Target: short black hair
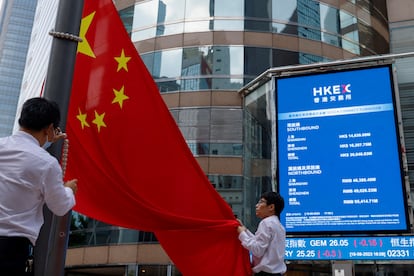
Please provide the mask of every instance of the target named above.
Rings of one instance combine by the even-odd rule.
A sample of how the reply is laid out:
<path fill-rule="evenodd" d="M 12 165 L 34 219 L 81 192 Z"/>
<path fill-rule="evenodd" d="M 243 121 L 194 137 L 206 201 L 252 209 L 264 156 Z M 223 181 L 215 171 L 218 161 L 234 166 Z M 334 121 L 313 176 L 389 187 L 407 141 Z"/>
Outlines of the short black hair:
<path fill-rule="evenodd" d="M 275 208 L 275 214 L 280 220 L 280 215 L 284 208 L 284 200 L 282 196 L 278 193 L 270 191 L 271 192 L 266 192 L 261 195 L 261 198 L 265 199 L 268 205 L 274 204 Z"/>
<path fill-rule="evenodd" d="M 18 121 L 19 125 L 22 127 L 30 130 L 39 131 L 48 126 L 52 123 L 55 128 L 59 126 L 60 118 L 60 112 L 59 107 L 56 102 L 50 101 L 44 98 L 39 97 L 35 97 L 28 100 L 24 103 L 22 108 L 20 117 Z"/>

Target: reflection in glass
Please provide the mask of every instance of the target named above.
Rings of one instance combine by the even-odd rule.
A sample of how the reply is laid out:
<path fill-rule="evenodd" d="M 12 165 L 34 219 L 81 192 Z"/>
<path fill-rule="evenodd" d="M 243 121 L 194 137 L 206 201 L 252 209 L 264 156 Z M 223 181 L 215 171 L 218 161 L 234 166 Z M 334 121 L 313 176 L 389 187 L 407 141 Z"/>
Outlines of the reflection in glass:
<path fill-rule="evenodd" d="M 131 40 L 134 42 L 143 40 L 155 37 L 156 32 L 156 28 L 154 27 L 152 27 L 150 28 L 138 31 L 133 31 L 131 35 Z"/>
<path fill-rule="evenodd" d="M 245 22 L 245 30 L 250 31 L 270 31 L 271 27 L 271 21 L 270 21 L 272 17 L 271 12 L 271 0 L 259 0 L 261 1 L 253 0 L 245 0 L 245 15 L 247 19 Z"/>
<path fill-rule="evenodd" d="M 160 0 L 159 3 L 157 23 L 158 22 L 156 36 L 176 34 L 183 32 L 183 23 L 175 24 L 165 24 L 169 22 L 180 21 L 184 20 L 184 14 L 185 0 Z"/>
<path fill-rule="evenodd" d="M 168 35 L 178 34 L 183 33 L 184 29 L 184 24 L 182 23 L 175 23 L 177 24 L 158 25 L 157 28 L 156 34 L 157 36 Z"/>
<path fill-rule="evenodd" d="M 188 143 L 189 148 L 194 156 L 207 155 L 209 154 L 209 143 Z"/>
<path fill-rule="evenodd" d="M 212 89 L 212 82 L 211 78 L 203 78 L 199 77 L 199 78 L 186 79 L 182 79 L 181 84 L 180 90 L 183 91 L 193 91 L 204 90 L 208 90 Z"/>
<path fill-rule="evenodd" d="M 176 50 L 161 51 L 154 53 L 154 59 L 153 76 L 156 78 L 176 78 L 180 76 L 181 74 L 182 49 L 174 49 Z"/>
<path fill-rule="evenodd" d="M 303 37 L 309 39 L 321 41 L 320 26 L 319 4 L 320 3 L 312 0 L 298 0 L 298 4 L 297 8 L 298 14 L 298 33 L 299 37 Z"/>
<path fill-rule="evenodd" d="M 131 6 L 119 11 L 119 14 L 122 21 L 124 25 L 126 30 L 131 37 L 133 23 L 134 15 L 134 6 Z"/>
<path fill-rule="evenodd" d="M 299 53 L 299 60 L 300 64 L 308 64 L 320 62 L 325 61 L 327 61 L 327 59 L 323 58 L 323 57 L 306 53 Z"/>
<path fill-rule="evenodd" d="M 133 30 L 142 29 L 145 27 L 152 26 L 156 25 L 157 21 L 158 9 L 158 1 L 154 0 L 150 1 L 148 1 L 140 3 L 136 3 L 135 5 L 133 23 Z"/>
<path fill-rule="evenodd" d="M 212 53 L 211 47 L 194 47 L 192 48 L 186 48 L 183 50 L 183 54 L 182 69 L 181 76 L 185 77 L 188 76 L 195 76 L 212 75 L 212 64 L 211 57 L 212 59 L 211 51 Z M 183 79 L 181 89 L 186 91 L 211 89 L 211 78 L 192 78 L 188 79 Z"/>
<path fill-rule="evenodd" d="M 359 55 L 360 53 L 360 49 L 359 44 L 357 44 L 353 41 L 358 41 L 358 33 L 357 31 L 353 31 L 346 34 L 342 39 L 342 47 L 343 49 L 355 54 Z"/>
<path fill-rule="evenodd" d="M 272 63 L 272 67 L 286 66 L 289 65 L 295 65 L 299 64 L 299 57 L 298 52 L 285 50 L 279 49 L 273 49 L 272 52 L 272 59 L 273 59 Z"/>
<path fill-rule="evenodd" d="M 186 0 L 185 9 L 185 16 L 186 20 L 191 19 L 195 19 L 210 18 L 210 16 L 213 16 L 212 6 L 211 8 L 210 0 Z M 213 0 L 212 3 L 214 2 Z"/>
<path fill-rule="evenodd" d="M 297 25 L 289 24 L 284 24 L 273 22 L 272 25 L 272 32 L 277 33 L 285 34 L 296 35 L 298 34 L 298 27 Z"/>
<path fill-rule="evenodd" d="M 223 46 L 215 46 L 213 49 L 213 74 L 218 75 L 230 75 L 230 67 L 231 61 L 232 59 L 230 55 L 230 51 L 231 47 Z"/>
<path fill-rule="evenodd" d="M 359 38 L 358 29 L 357 18 L 345 12 L 341 11 L 340 12 L 340 25 L 341 31 L 340 29 L 341 34 L 343 37 L 342 41 L 342 45 L 343 49 L 347 50 L 355 54 L 360 54 L 359 43 Z"/>
<path fill-rule="evenodd" d="M 150 74 L 153 75 L 153 65 L 154 53 L 147 53 L 149 54 L 144 54 L 140 55 L 141 58 Z"/>
<path fill-rule="evenodd" d="M 243 17 L 244 15 L 244 0 L 230 0 L 232 1 L 226 0 L 228 1 L 212 1 L 214 4 L 214 16 L 235 17 Z"/>
<path fill-rule="evenodd" d="M 179 118 L 177 123 L 178 123 L 180 127 L 184 127 L 195 126 L 199 127 L 202 126 L 209 126 L 210 124 L 210 119 L 211 109 L 209 108 L 190 108 L 186 109 L 183 109 L 179 110 Z M 186 136 L 187 140 L 192 140 L 196 139 L 199 140 L 208 139 L 210 135 L 206 132 L 205 136 L 198 136 L 200 135 L 194 136 Z M 190 132 L 189 135 L 191 135 Z"/>
<path fill-rule="evenodd" d="M 180 74 L 183 76 L 191 76 L 208 75 L 212 75 L 212 48 L 206 46 L 204 47 L 197 47 L 187 48 L 183 49 L 182 73 Z"/>
<path fill-rule="evenodd" d="M 272 0 L 272 17 L 274 20 L 286 22 L 297 22 L 297 11 L 296 13 L 297 5 L 297 0 L 288 0 L 290 1 L 282 0 Z"/>
<path fill-rule="evenodd" d="M 158 15 L 158 21 L 157 19 L 158 24 L 163 23 L 175 21 L 179 21 L 184 19 L 184 14 L 185 0 L 160 0 L 159 2 Z"/>
<path fill-rule="evenodd" d="M 238 90 L 244 85 L 242 76 L 243 74 L 243 58 L 244 48 L 241 46 L 203 46 L 201 47 L 193 47 L 181 49 L 161 51 L 142 55 L 143 60 L 156 82 L 161 92 L 184 91 L 191 91 L 217 89 L 223 89 Z M 217 76 L 213 78 L 210 76 Z"/>
<path fill-rule="evenodd" d="M 243 78 L 213 78 L 212 81 L 212 89 L 221 90 L 239 90 L 244 85 L 243 82 Z"/>
<path fill-rule="evenodd" d="M 208 31 L 212 30 L 213 20 L 206 20 L 202 21 L 189 21 L 185 22 L 184 27 L 184 31 L 185 33 L 198 32 Z"/>
<path fill-rule="evenodd" d="M 210 121 L 211 108 L 189 108 L 179 110 L 179 114 L 177 124 L 178 124 L 183 135 L 187 142 L 189 147 L 194 155 L 209 155 L 210 125 L 209 127 Z"/>
<path fill-rule="evenodd" d="M 194 153 L 199 151 L 201 150 L 204 154 L 208 154 L 207 148 L 208 144 L 202 144 L 204 143 L 208 143 L 205 141 L 209 141 L 210 137 L 210 127 L 207 125 L 198 124 L 194 125 L 187 125 L 184 123 L 180 123 L 179 126 L 182 133 L 189 145 L 192 145 L 193 147 L 197 146 L 197 148 L 192 148 L 193 151 L 194 149 Z M 199 146 L 203 145 L 202 149 Z M 196 142 L 193 141 L 198 141 Z"/>
<path fill-rule="evenodd" d="M 355 30 L 355 26 L 357 23 L 357 18 L 350 14 L 346 12 L 342 11 L 340 11 L 340 25 L 342 33 L 343 34 L 347 32 L 347 30 L 352 29 L 350 30 Z"/>
<path fill-rule="evenodd" d="M 271 98 L 266 94 L 271 92 L 266 90 L 269 88 L 267 83 L 263 88 L 257 90 L 257 93 L 248 98 L 248 103 L 249 103 L 247 112 L 249 117 L 244 118 L 253 123 L 246 131 L 249 133 L 250 142 L 249 147 L 250 157 L 268 160 L 271 158 L 271 132 L 272 134 L 271 125 L 271 113 L 269 112 L 270 108 L 267 104 L 272 104 L 267 101 Z M 265 91 L 266 93 L 262 93 Z"/>
<path fill-rule="evenodd" d="M 156 36 L 156 28 L 154 27 L 157 23 L 158 7 L 158 0 L 152 0 L 140 3 L 136 3 L 134 9 L 134 13 L 132 27 L 132 32 L 131 37 L 132 41 L 138 41 L 148 39 Z"/>
<path fill-rule="evenodd" d="M 132 9 L 120 11 L 128 31 L 132 32 L 131 36 L 133 41 L 144 40 L 158 36 L 197 32 L 208 32 L 213 30 L 224 31 L 239 31 L 246 30 L 272 32 L 282 34 L 287 34 L 324 42 L 344 49 L 356 54 L 362 54 L 359 45 L 362 30 L 358 26 L 356 17 L 319 1 L 309 0 L 265 0 L 261 1 L 249 0 L 216 1 L 206 0 L 150 0 L 136 3 L 132 23 L 131 19 Z M 379 44 L 375 36 L 370 40 L 366 40 L 363 44 L 374 51 L 386 51 L 378 48 L 374 45 Z M 363 11 L 371 14 L 378 19 L 380 23 L 385 22 L 376 9 Z M 214 69 L 224 70 L 227 68 L 212 68 L 214 74 L 221 74 Z M 200 85 L 205 88 L 215 84 Z M 193 89 L 186 84 L 184 89 Z"/>
<path fill-rule="evenodd" d="M 143 60 L 158 86 L 160 92 L 189 91 L 216 90 L 237 90 L 263 72 L 271 67 L 298 64 L 306 64 L 321 61 L 321 57 L 307 54 L 299 54 L 293 51 L 266 48 L 234 46 L 203 46 L 199 47 L 192 47 L 180 49 L 161 51 L 142 55 Z M 243 79 L 243 75 L 249 76 Z"/>
<path fill-rule="evenodd" d="M 230 109 L 226 108 L 209 108 L 192 108 L 180 109 L 177 123 L 183 135 L 189 144 L 194 153 L 198 154 L 198 153 L 218 155 L 218 154 L 229 155 L 240 155 L 242 152 L 239 146 L 242 141 L 242 128 L 241 130 L 242 113 L 239 108 Z"/>
<path fill-rule="evenodd" d="M 364 47 L 360 47 L 361 55 L 365 56 L 375 54 L 374 49 L 379 53 L 387 53 L 388 48 L 382 47 L 378 45 L 379 46 L 375 46 L 376 42 L 383 43 L 386 41 L 380 41 L 381 37 L 382 38 L 380 34 L 376 32 L 369 26 L 365 24 L 361 21 L 359 21 L 358 24 L 358 34 L 360 35 L 359 42 L 360 45 L 364 45 Z"/>
<path fill-rule="evenodd" d="M 337 9 L 321 4 L 320 5 L 320 19 L 322 32 L 321 35 L 322 41 L 330 44 L 336 46 L 340 46 L 340 41 L 339 37 L 334 34 L 338 34 L 340 33 L 339 20 L 339 12 Z"/>
<path fill-rule="evenodd" d="M 272 0 L 259 0 L 261 1 L 253 0 L 245 0 L 245 16 L 249 18 L 258 18 L 267 20 L 271 19 L 271 10 Z"/>
<path fill-rule="evenodd" d="M 242 143 L 242 130 L 241 126 L 242 120 L 242 113 L 240 109 L 236 108 L 232 109 L 220 108 L 212 108 L 211 116 L 210 129 L 210 141 L 218 144 L 230 141 L 233 143 Z"/>
<path fill-rule="evenodd" d="M 188 145 L 193 155 L 197 156 L 206 155 L 230 156 L 242 156 L 242 153 L 243 147 L 241 143 L 235 143 L 237 144 L 231 143 L 188 143 Z"/>
<path fill-rule="evenodd" d="M 166 93 L 167 92 L 172 92 L 179 91 L 180 89 L 181 81 L 179 80 L 156 80 L 156 83 L 160 92 Z"/>
<path fill-rule="evenodd" d="M 218 90 L 238 90 L 244 85 L 243 78 L 210 78 L 199 77 L 195 78 L 190 79 L 184 78 L 179 81 L 174 81 L 174 86 L 170 84 L 167 91 L 165 87 L 163 87 L 161 92 L 184 91 L 198 91 L 215 89 Z M 159 83 L 159 87 L 165 84 Z M 175 86 L 176 90 L 172 90 Z"/>
<path fill-rule="evenodd" d="M 208 178 L 210 182 L 213 186 L 220 193 L 223 198 L 231 207 L 235 217 L 240 218 L 242 217 L 243 209 L 243 177 L 238 175 L 213 175 L 209 174 Z"/>
<path fill-rule="evenodd" d="M 216 143 L 210 143 L 210 155 L 214 155 L 233 156 L 241 156 L 242 154 L 242 145 L 241 143 L 237 144 Z"/>
<path fill-rule="evenodd" d="M 266 70 L 271 67 L 271 49 L 269 48 L 245 47 L 245 74 L 248 75 L 258 76 L 259 75 Z M 250 58 L 253 57 L 255 58 Z"/>
<path fill-rule="evenodd" d="M 248 31 L 262 31 L 267 32 L 271 30 L 271 22 L 266 20 L 245 20 L 245 30 Z"/>
<path fill-rule="evenodd" d="M 214 30 L 219 31 L 225 31 L 223 30 L 230 31 L 243 31 L 244 29 L 244 20 L 233 20 L 227 19 L 229 20 L 223 20 L 215 19 L 214 22 Z"/>
<path fill-rule="evenodd" d="M 214 46 L 213 49 L 213 75 L 243 75 L 243 46 Z"/>
<path fill-rule="evenodd" d="M 291 22 L 297 24 L 298 21 L 297 16 L 297 0 L 291 0 L 288 1 L 284 0 L 272 0 L 272 17 L 273 21 L 272 26 L 272 31 L 276 33 L 281 33 L 292 34 L 297 35 L 297 26 L 293 24 L 285 24 Z"/>
<path fill-rule="evenodd" d="M 69 247 L 90 246 L 114 244 L 120 244 L 144 242 L 157 242 L 156 238 L 153 233 L 140 231 L 113 226 L 90 218 L 76 212 L 73 212 L 71 219 Z"/>
<path fill-rule="evenodd" d="M 391 46 L 394 53 L 403 53 L 414 52 L 414 25 L 410 26 L 392 27 L 391 34 L 394 38 L 391 42 Z M 396 66 L 399 70 L 398 71 L 398 81 L 400 88 L 403 86 L 404 93 L 408 93 L 407 96 L 411 93 L 414 95 L 414 67 L 411 65 L 414 64 L 414 57 L 408 57 L 410 58 L 398 59 L 396 61 Z M 414 120 L 410 120 L 410 124 L 414 126 Z M 403 101 L 407 101 L 409 98 L 404 97 Z M 414 154 L 414 151 L 410 151 L 410 154 Z M 407 107 L 412 105 L 407 103 Z M 401 89 L 400 92 L 401 95 Z M 414 115 L 414 113 L 411 114 Z"/>
<path fill-rule="evenodd" d="M 243 188 L 242 182 L 242 178 L 241 176 L 221 175 L 208 175 L 209 180 L 213 185 L 215 188 L 222 189 L 239 189 Z"/>
<path fill-rule="evenodd" d="M 270 93 L 274 93 L 270 81 L 246 96 L 245 101 L 244 114 L 243 119 L 244 131 L 243 135 L 244 139 L 244 166 L 243 175 L 245 176 L 243 185 L 245 186 L 244 215 L 251 218 L 247 221 L 251 226 L 256 225 L 254 207 L 262 192 L 275 189 L 276 187 L 272 186 L 272 168 L 271 164 L 272 142 L 272 128 L 271 123 L 274 119 L 269 111 L 274 103 L 270 101 L 271 98 Z"/>

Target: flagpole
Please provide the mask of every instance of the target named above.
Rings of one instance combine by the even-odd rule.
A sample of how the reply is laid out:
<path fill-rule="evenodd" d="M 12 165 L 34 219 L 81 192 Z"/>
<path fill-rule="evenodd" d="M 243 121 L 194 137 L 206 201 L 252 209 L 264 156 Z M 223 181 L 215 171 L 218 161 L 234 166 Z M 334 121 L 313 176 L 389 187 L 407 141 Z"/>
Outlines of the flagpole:
<path fill-rule="evenodd" d="M 55 29 L 50 32 L 53 38 L 46 80 L 44 88 L 44 98 L 55 101 L 59 105 L 61 112 L 61 129 L 65 132 L 67 117 L 67 113 L 72 85 L 73 74 L 76 57 L 78 37 L 83 8 L 84 0 L 60 0 L 58 8 Z M 62 217 L 55 216 L 45 205 L 44 210 L 44 224 L 42 228 L 34 250 L 35 262 L 35 276 L 53 275 L 55 276 L 64 275 L 64 270 L 71 218 L 71 212 Z M 62 142 L 60 141 L 51 147 L 49 152 L 60 161 L 62 150 Z"/>

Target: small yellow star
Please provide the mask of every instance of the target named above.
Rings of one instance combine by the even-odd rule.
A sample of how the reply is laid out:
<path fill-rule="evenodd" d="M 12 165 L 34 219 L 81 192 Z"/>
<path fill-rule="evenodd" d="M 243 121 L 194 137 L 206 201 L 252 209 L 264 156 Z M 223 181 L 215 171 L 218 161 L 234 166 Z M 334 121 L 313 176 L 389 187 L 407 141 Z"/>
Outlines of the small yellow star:
<path fill-rule="evenodd" d="M 122 86 L 122 87 L 119 91 L 115 89 L 113 89 L 114 95 L 115 93 L 115 97 L 112 102 L 113 103 L 118 103 L 121 109 L 122 109 L 123 105 L 123 101 L 129 99 L 129 98 L 124 92 L 124 86 Z"/>
<path fill-rule="evenodd" d="M 123 69 L 128 72 L 128 69 L 127 64 L 131 58 L 132 57 L 126 57 L 124 51 L 124 49 L 122 49 L 121 55 L 118 57 L 113 58 L 118 62 L 117 72 L 118 72 L 122 69 Z"/>
<path fill-rule="evenodd" d="M 81 37 L 82 41 L 78 43 L 78 47 L 77 51 L 93 58 L 95 58 L 96 57 L 89 43 L 86 38 L 86 34 L 91 24 L 95 14 L 95 12 L 94 12 L 85 17 L 81 19 L 81 23 L 79 36 Z"/>
<path fill-rule="evenodd" d="M 87 127 L 90 127 L 89 123 L 86 120 L 87 114 L 85 113 L 84 115 L 81 111 L 79 107 L 79 114 L 75 117 L 80 121 L 82 129 L 84 129 L 85 125 Z"/>
<path fill-rule="evenodd" d="M 95 109 L 95 118 L 92 122 L 97 126 L 98 130 L 99 133 L 101 128 L 102 127 L 106 127 L 106 123 L 105 125 L 104 119 L 105 113 L 100 114 L 99 115 Z"/>

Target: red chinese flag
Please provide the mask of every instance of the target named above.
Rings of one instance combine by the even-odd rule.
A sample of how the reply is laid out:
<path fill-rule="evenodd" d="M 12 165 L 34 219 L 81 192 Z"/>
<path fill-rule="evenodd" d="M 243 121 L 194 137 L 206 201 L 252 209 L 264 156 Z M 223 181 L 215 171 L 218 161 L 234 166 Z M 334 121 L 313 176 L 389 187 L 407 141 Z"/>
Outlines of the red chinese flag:
<path fill-rule="evenodd" d="M 67 132 L 70 143 L 66 175 L 67 179 L 78 178 L 79 189 L 76 195 L 77 204 L 75 210 L 90 217 L 113 225 L 154 232 L 167 253 L 183 274 L 187 276 L 219 275 L 226 276 L 251 275 L 248 253 L 240 244 L 236 229 L 238 224 L 229 206 L 215 190 L 194 158 L 150 75 L 130 39 L 111 0 L 85 0 L 80 33 L 83 41 L 79 43 L 72 91 L 68 113 Z"/>

